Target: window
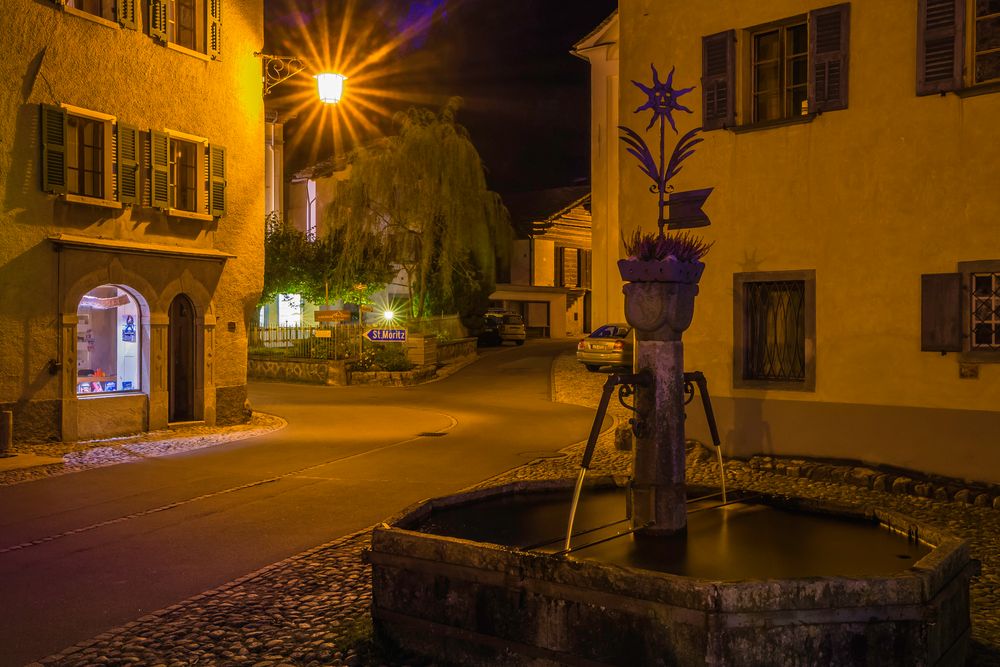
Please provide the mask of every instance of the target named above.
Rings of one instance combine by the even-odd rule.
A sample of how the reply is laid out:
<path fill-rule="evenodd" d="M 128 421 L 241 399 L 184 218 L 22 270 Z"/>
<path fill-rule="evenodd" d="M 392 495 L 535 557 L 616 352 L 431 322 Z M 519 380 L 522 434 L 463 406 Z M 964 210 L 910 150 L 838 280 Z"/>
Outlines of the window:
<path fill-rule="evenodd" d="M 194 212 L 199 211 L 198 192 L 198 163 L 199 145 L 194 142 L 171 138 L 169 142 L 169 185 L 170 207 L 183 211 Z"/>
<path fill-rule="evenodd" d="M 959 261 L 957 273 L 927 274 L 921 276 L 921 351 L 959 352 L 962 362 L 1000 363 L 1000 260 Z"/>
<path fill-rule="evenodd" d="M 814 306 L 815 280 L 813 271 L 788 271 L 780 272 L 734 274 L 735 299 L 734 326 L 734 386 L 738 388 L 762 388 L 804 390 L 811 391 L 815 386 L 815 310 Z"/>
<path fill-rule="evenodd" d="M 110 21 L 114 20 L 113 5 L 113 0 L 66 0 L 65 7 L 79 10 L 105 19 Z"/>
<path fill-rule="evenodd" d="M 201 219 L 225 215 L 226 207 L 226 160 L 224 147 L 209 144 L 207 139 L 172 130 L 162 131 L 150 131 L 149 165 L 150 169 L 150 204 L 173 215 Z"/>
<path fill-rule="evenodd" d="M 991 351 L 1000 352 L 1000 266 L 997 271 L 987 272 L 976 272 L 970 273 L 971 314 L 970 351 Z"/>
<path fill-rule="evenodd" d="M 1000 0 L 918 0 L 918 17 L 917 94 L 922 95 L 952 91 L 984 84 L 1000 84 Z"/>
<path fill-rule="evenodd" d="M 972 5 L 972 65 L 971 69 L 973 85 L 977 84 L 1000 81 L 1000 0 L 976 0 Z"/>
<path fill-rule="evenodd" d="M 100 205 L 109 205 L 115 203 L 114 157 L 112 150 L 115 118 L 109 115 L 64 104 L 60 106 L 41 105 L 42 190 L 63 195 L 67 200 Z"/>
<path fill-rule="evenodd" d="M 104 285 L 88 292 L 80 301 L 77 312 L 77 394 L 88 394 L 136 391 L 141 389 L 139 371 L 140 367 L 141 333 L 140 311 L 137 300 L 124 288 L 114 285 Z"/>
<path fill-rule="evenodd" d="M 847 108 L 850 4 L 841 4 L 739 31 L 731 30 L 703 37 L 702 55 L 703 126 L 706 130 L 737 126 L 737 116 L 742 125 L 788 120 L 809 114 Z M 745 62 L 737 63 L 737 40 L 744 44 Z M 737 108 L 737 78 L 742 92 L 742 109 Z"/>
<path fill-rule="evenodd" d="M 166 44 L 217 58 L 221 57 L 221 33 L 222 21 L 221 8 L 222 0 L 149 0 L 149 27 L 151 36 L 156 37 Z"/>
<path fill-rule="evenodd" d="M 104 182 L 104 144 L 105 122 L 68 114 L 67 121 L 68 128 L 66 146 L 67 191 L 71 194 L 99 198 L 103 198 L 105 193 Z"/>

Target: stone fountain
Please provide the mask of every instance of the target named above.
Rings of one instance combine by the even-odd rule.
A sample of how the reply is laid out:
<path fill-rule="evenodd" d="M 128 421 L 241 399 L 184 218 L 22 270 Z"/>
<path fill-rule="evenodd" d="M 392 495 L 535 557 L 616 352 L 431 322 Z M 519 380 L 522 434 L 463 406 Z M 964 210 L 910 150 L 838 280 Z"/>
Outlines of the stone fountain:
<path fill-rule="evenodd" d="M 451 665 L 963 665 L 970 630 L 968 585 L 974 569 L 966 543 L 902 515 L 874 508 L 833 506 L 812 501 L 737 492 L 719 503 L 712 489 L 691 489 L 685 485 L 684 362 L 682 335 L 692 321 L 703 263 L 680 252 L 699 246 L 662 235 L 665 183 L 696 141 L 689 132 L 678 143 L 669 164 L 655 163 L 640 136 L 627 130 L 634 151 L 660 193 L 660 236 L 645 238 L 647 249 L 675 249 L 668 257 L 633 257 L 618 263 L 625 281 L 626 317 L 637 333 L 636 386 L 633 463 L 629 479 L 596 478 L 584 489 L 572 541 L 561 534 L 567 514 L 577 512 L 572 479 L 512 484 L 425 501 L 374 529 L 369 557 L 373 579 L 372 614 L 379 637 Z M 680 92 L 659 81 L 654 68 L 654 86 L 645 88 L 661 126 Z M 584 458 L 585 471 L 595 434 Z M 598 412 L 594 434 L 604 416 Z"/>

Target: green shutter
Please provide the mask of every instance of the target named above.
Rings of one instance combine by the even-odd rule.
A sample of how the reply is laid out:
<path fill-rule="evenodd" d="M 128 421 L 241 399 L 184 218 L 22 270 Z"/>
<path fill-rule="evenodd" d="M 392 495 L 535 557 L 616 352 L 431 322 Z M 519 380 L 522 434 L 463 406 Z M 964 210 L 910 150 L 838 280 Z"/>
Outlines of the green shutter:
<path fill-rule="evenodd" d="M 136 11 L 137 5 L 137 0 L 115 0 L 115 9 L 118 23 L 123 27 L 133 29 L 138 29 L 137 15 Z"/>
<path fill-rule="evenodd" d="M 165 42 L 168 40 L 167 33 L 167 3 L 163 0 L 149 0 L 148 8 L 149 14 L 149 26 L 150 36 Z"/>
<path fill-rule="evenodd" d="M 225 148 L 221 146 L 210 144 L 208 149 L 209 153 L 209 213 L 213 216 L 224 216 L 226 212 L 226 161 Z"/>
<path fill-rule="evenodd" d="M 139 133 L 138 129 L 130 126 L 119 124 L 117 128 L 117 161 L 118 201 L 124 204 L 139 204 L 139 185 L 138 181 Z"/>
<path fill-rule="evenodd" d="M 222 0 L 207 0 L 207 19 L 206 23 L 208 27 L 207 36 L 208 55 L 214 59 L 219 59 L 221 55 L 222 9 Z"/>
<path fill-rule="evenodd" d="M 169 185 L 169 138 L 167 134 L 150 130 L 150 167 L 151 189 L 151 206 L 157 208 L 170 208 Z"/>
<path fill-rule="evenodd" d="M 67 129 L 67 115 L 65 110 L 55 106 L 43 104 L 41 108 L 41 146 L 42 150 L 41 165 L 42 190 L 55 193 L 67 193 L 66 151 Z"/>

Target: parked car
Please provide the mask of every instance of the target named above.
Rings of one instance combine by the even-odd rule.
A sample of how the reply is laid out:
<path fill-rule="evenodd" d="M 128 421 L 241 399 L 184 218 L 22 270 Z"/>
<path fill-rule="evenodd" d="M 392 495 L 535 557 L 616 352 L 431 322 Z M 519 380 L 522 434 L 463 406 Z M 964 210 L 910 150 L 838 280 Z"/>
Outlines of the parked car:
<path fill-rule="evenodd" d="M 596 372 L 603 367 L 610 366 L 616 370 L 631 370 L 633 362 L 634 333 L 628 324 L 620 323 L 613 323 L 604 325 L 594 330 L 590 335 L 579 342 L 577 348 L 577 360 L 585 365 L 587 371 Z"/>
<path fill-rule="evenodd" d="M 504 342 L 513 342 L 517 345 L 523 345 L 526 339 L 526 330 L 523 318 L 518 314 L 505 311 L 490 310 L 485 314 L 483 330 L 480 337 L 485 342 L 500 344 Z"/>

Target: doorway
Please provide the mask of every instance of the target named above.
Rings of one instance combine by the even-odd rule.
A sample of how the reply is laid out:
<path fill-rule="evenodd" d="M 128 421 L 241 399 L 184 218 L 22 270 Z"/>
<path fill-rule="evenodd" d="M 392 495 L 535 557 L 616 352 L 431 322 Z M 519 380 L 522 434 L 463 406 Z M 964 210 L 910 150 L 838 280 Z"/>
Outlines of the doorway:
<path fill-rule="evenodd" d="M 190 299 L 185 294 L 179 294 L 172 301 L 169 312 L 168 367 L 169 408 L 168 422 L 194 421 L 195 417 L 195 381 L 196 377 L 195 356 L 196 345 L 194 308 Z"/>

